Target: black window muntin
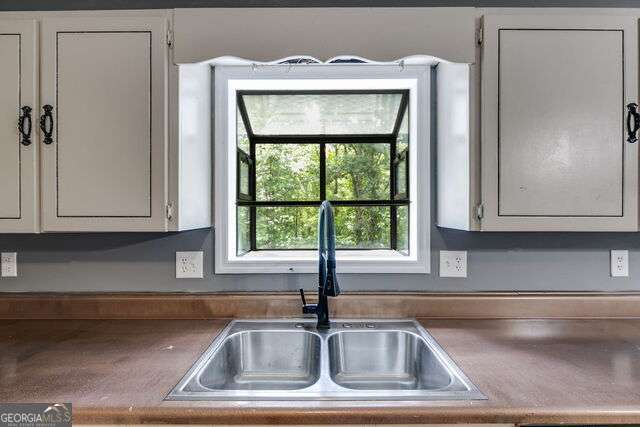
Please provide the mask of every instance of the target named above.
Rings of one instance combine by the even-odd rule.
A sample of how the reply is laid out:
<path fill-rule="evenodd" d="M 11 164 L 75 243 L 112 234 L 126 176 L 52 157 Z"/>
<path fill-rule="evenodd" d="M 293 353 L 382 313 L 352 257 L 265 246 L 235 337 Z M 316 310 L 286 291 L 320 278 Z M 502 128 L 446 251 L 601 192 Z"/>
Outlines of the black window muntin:
<path fill-rule="evenodd" d="M 237 147 L 237 161 L 236 176 L 237 192 L 236 205 L 250 207 L 250 251 L 258 251 L 256 235 L 256 207 L 288 207 L 319 206 L 326 197 L 326 145 L 330 144 L 369 143 L 367 144 L 384 143 L 390 145 L 390 183 L 389 199 L 373 200 L 330 200 L 334 206 L 369 206 L 390 207 L 390 249 L 398 250 L 397 206 L 409 206 L 409 154 L 408 147 L 398 153 L 397 148 L 398 136 L 404 116 L 409 114 L 409 90 L 391 89 L 387 90 L 242 90 L 236 92 L 236 101 L 250 144 L 250 154 Z M 402 94 L 401 100 L 392 132 L 388 134 L 362 134 L 294 135 L 257 135 L 253 132 L 243 96 L 248 95 L 278 95 L 280 94 L 293 95 L 316 94 L 328 95 L 335 94 Z M 320 153 L 320 199 L 299 201 L 257 201 L 256 196 L 256 144 L 312 144 L 319 145 Z M 240 193 L 240 166 L 249 166 L 249 184 L 250 194 Z M 405 193 L 398 193 L 398 183 L 401 179 L 405 181 Z M 404 176 L 400 177 L 398 165 L 402 162 L 406 164 Z M 271 248 L 267 250 L 312 250 L 317 248 L 303 248 L 279 249 Z M 348 250 L 367 250 L 380 248 L 351 248 Z"/>

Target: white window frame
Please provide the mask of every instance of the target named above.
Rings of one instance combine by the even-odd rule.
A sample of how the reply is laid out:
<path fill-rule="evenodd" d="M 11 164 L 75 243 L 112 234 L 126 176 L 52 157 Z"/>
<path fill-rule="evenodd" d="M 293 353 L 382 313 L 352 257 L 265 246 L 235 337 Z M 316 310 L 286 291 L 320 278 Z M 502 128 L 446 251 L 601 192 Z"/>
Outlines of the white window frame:
<path fill-rule="evenodd" d="M 403 255 L 394 250 L 337 250 L 337 272 L 345 273 L 430 273 L 430 174 L 430 96 L 431 65 L 394 64 L 316 64 L 294 65 L 215 65 L 214 70 L 214 129 L 215 246 L 215 274 L 278 273 L 317 273 L 317 253 L 313 251 L 257 251 L 238 256 L 236 250 L 236 91 L 257 89 L 326 90 L 409 89 L 410 137 L 410 192 L 409 255 Z"/>

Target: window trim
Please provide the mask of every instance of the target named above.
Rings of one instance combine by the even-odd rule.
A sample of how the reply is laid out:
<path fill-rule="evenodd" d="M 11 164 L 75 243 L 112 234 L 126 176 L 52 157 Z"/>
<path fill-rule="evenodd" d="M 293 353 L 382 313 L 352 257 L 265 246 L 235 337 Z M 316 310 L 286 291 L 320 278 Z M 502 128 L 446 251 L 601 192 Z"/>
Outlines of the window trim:
<path fill-rule="evenodd" d="M 389 64 L 289 65 L 218 65 L 214 67 L 215 173 L 215 272 L 219 274 L 268 273 L 314 273 L 317 269 L 317 261 L 306 251 L 298 251 L 300 256 L 283 256 L 283 251 L 261 250 L 259 256 L 236 255 L 236 160 L 236 92 L 261 89 L 272 90 L 365 90 L 390 89 L 409 90 L 409 123 L 410 141 L 417 142 L 408 146 L 414 162 L 409 163 L 410 175 L 417 184 L 409 187 L 410 201 L 410 254 L 406 256 L 393 256 L 396 251 L 385 250 L 338 251 L 338 273 L 430 273 L 430 167 L 423 167 L 430 164 L 430 89 L 431 67 L 427 65 L 401 65 Z"/>

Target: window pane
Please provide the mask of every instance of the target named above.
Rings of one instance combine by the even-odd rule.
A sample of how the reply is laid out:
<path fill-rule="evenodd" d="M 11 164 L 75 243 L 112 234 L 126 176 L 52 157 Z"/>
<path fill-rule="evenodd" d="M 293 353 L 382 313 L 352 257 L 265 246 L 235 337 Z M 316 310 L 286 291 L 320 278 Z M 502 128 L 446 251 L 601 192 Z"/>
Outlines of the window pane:
<path fill-rule="evenodd" d="M 407 163 L 406 159 L 401 161 L 396 165 L 396 190 L 395 192 L 396 198 L 407 198 Z"/>
<path fill-rule="evenodd" d="M 408 255 L 409 251 L 409 206 L 397 206 L 397 250 L 403 253 Z"/>
<path fill-rule="evenodd" d="M 358 143 L 356 144 L 326 144 L 327 166 L 327 184 L 326 193 L 328 198 L 332 200 L 390 200 L 390 144 L 370 144 Z"/>
<path fill-rule="evenodd" d="M 395 169 L 396 176 L 395 177 L 396 183 L 394 191 L 396 198 L 408 198 L 407 180 L 408 150 L 409 141 L 408 126 L 408 109 L 404 112 L 404 116 L 399 129 L 397 140 L 396 151 L 397 155 L 405 158 L 396 164 Z"/>
<path fill-rule="evenodd" d="M 243 206 L 237 206 L 237 220 L 236 218 L 237 226 L 237 255 L 241 255 L 249 251 L 250 251 L 250 208 Z"/>
<path fill-rule="evenodd" d="M 306 94 L 277 94 L 243 95 L 252 130 L 257 135 L 317 135 L 340 134 L 392 134 L 402 97 L 402 93 L 373 94 L 369 93 L 345 94 L 308 93 Z"/>
<path fill-rule="evenodd" d="M 336 231 L 336 247 L 342 249 L 386 249 L 390 248 L 390 207 L 362 207 L 341 206 L 334 207 Z"/>
<path fill-rule="evenodd" d="M 249 174 L 250 168 L 249 170 L 249 165 L 241 160 L 238 162 L 239 166 L 239 193 L 248 196 L 250 195 Z"/>
<path fill-rule="evenodd" d="M 244 151 L 245 153 L 249 153 L 250 150 L 249 145 L 249 141 L 246 128 L 242 119 L 239 109 L 238 108 L 236 113 L 237 119 L 237 147 Z"/>
<path fill-rule="evenodd" d="M 256 207 L 256 222 L 257 249 L 312 249 L 317 248 L 317 229 L 318 207 Z"/>
<path fill-rule="evenodd" d="M 285 201 L 308 200 L 319 200 L 319 175 L 319 145 L 315 144 L 257 144 L 256 149 L 257 172 L 256 170 L 257 201 Z"/>
<path fill-rule="evenodd" d="M 398 132 L 397 143 L 397 147 L 396 152 L 400 153 L 408 148 L 409 140 L 409 128 L 408 124 L 409 114 L 408 109 L 406 109 Z"/>

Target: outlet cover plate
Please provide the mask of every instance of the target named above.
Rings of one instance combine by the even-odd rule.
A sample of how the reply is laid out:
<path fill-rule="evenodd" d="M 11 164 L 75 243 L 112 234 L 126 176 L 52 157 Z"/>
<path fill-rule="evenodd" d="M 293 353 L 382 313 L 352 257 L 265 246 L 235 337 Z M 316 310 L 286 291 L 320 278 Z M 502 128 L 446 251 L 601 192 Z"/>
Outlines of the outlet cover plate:
<path fill-rule="evenodd" d="M 1 277 L 17 277 L 17 252 L 4 252 L 0 254 L 1 273 Z"/>
<path fill-rule="evenodd" d="M 611 264 L 610 268 L 612 277 L 629 277 L 629 254 L 628 250 L 611 250 L 611 256 L 610 260 Z"/>
<path fill-rule="evenodd" d="M 439 277 L 458 277 L 467 278 L 467 251 L 440 251 L 440 260 Z"/>
<path fill-rule="evenodd" d="M 203 251 L 192 251 L 190 252 L 176 252 L 176 278 L 203 278 Z"/>

